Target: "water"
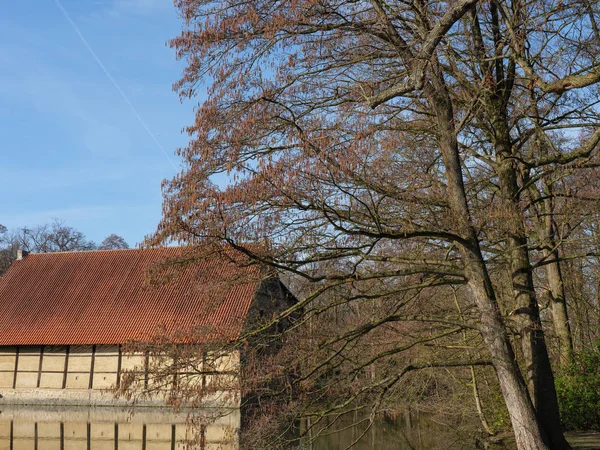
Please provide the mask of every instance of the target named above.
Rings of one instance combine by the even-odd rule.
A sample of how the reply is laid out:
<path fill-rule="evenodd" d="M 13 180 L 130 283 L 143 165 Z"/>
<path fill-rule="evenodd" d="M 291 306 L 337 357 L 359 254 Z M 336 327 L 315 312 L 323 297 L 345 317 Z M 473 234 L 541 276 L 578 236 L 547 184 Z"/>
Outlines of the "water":
<path fill-rule="evenodd" d="M 181 450 L 187 448 L 187 444 L 194 435 L 198 437 L 198 448 L 204 450 L 234 450 L 236 446 L 232 439 L 233 434 L 239 423 L 239 414 L 235 413 L 220 419 L 208 426 L 198 426 L 198 430 L 193 430 L 186 424 L 187 414 L 176 414 L 171 411 L 141 408 L 134 412 L 113 408 L 73 408 L 7 407 L 0 411 L 0 450 L 169 450 Z"/>
<path fill-rule="evenodd" d="M 352 425 L 360 420 L 355 417 L 348 417 L 344 420 L 338 421 L 335 425 L 339 432 L 333 432 L 317 438 L 312 446 L 306 445 L 310 450 L 344 450 L 354 443 L 354 450 L 372 450 L 376 449 L 395 450 L 420 450 L 441 449 L 454 450 L 475 448 L 475 438 L 465 431 L 458 431 L 456 426 L 452 426 L 431 420 L 431 418 L 426 415 L 408 411 L 394 419 L 379 418 L 372 426 L 368 427 L 366 422 L 362 424 Z"/>
<path fill-rule="evenodd" d="M 190 440 L 196 435 L 198 450 L 232 450 L 237 448 L 234 436 L 240 421 L 239 412 L 232 413 L 207 426 L 190 429 L 186 414 L 153 408 L 139 408 L 132 413 L 129 409 L 109 408 L 44 407 L 8 406 L 0 410 L 0 450 L 181 450 L 186 449 Z M 387 449 L 391 450 L 447 448 L 467 449 L 472 447 L 456 441 L 455 430 L 426 420 L 417 413 L 403 415 L 394 420 L 381 419 L 363 435 L 364 426 L 351 426 L 354 416 L 335 423 L 342 431 L 320 437 L 309 447 L 313 450 L 342 450 L 357 440 L 356 450 Z"/>
<path fill-rule="evenodd" d="M 4 407 L 0 411 L 0 450 L 185 450 L 191 437 L 197 436 L 197 445 L 193 448 L 201 450 L 233 450 L 237 448 L 235 437 L 240 421 L 239 413 L 235 412 L 219 419 L 211 425 L 190 429 L 186 414 L 177 414 L 172 411 L 153 408 L 138 408 L 132 415 L 130 410 L 114 408 L 36 407 Z M 347 417 L 335 423 L 339 431 L 319 437 L 311 444 L 305 442 L 305 448 L 312 450 L 343 450 L 356 441 L 355 450 L 388 450 L 475 449 L 475 441 L 473 436 L 452 426 L 434 421 L 422 414 L 408 412 L 394 419 L 380 419 L 365 432 L 365 425 L 351 426 L 357 417 Z M 575 449 L 600 449 L 600 433 L 570 433 L 566 436 Z M 507 445 L 493 448 L 515 448 L 508 439 Z"/>

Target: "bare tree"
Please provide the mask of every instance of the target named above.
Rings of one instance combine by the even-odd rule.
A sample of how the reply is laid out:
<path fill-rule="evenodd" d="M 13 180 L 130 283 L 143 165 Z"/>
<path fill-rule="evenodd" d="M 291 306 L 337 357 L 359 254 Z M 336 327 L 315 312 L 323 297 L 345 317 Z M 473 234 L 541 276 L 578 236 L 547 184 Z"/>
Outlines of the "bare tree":
<path fill-rule="evenodd" d="M 380 298 L 379 314 L 326 337 L 307 333 L 300 337 L 318 350 L 298 379 L 318 383 L 326 374 L 314 368 L 327 368 L 327 377 L 352 360 L 362 369 L 365 361 L 353 359 L 356 341 L 392 324 L 408 321 L 444 324 L 447 333 L 471 329 L 481 335 L 487 354 L 484 362 L 466 353 L 460 360 L 426 361 L 383 373 L 356 392 L 343 389 L 353 381 L 351 369 L 327 385 L 339 397 L 332 410 L 343 411 L 367 391 L 374 410 L 408 372 L 439 366 L 468 367 L 489 362 L 493 365 L 520 449 L 569 448 L 562 434 L 552 370 L 542 322 L 533 259 L 540 253 L 548 261 L 562 243 L 555 226 L 549 227 L 540 208 L 546 198 L 560 198 L 557 181 L 580 167 L 598 165 L 597 84 L 600 80 L 595 4 L 582 5 L 537 1 L 325 1 L 301 0 L 294 2 L 180 0 L 176 1 L 187 27 L 171 44 L 188 64 L 177 87 L 182 97 L 194 96 L 202 82 L 210 80 L 209 98 L 198 108 L 189 145 L 180 151 L 188 168 L 165 187 L 165 215 L 153 242 L 176 240 L 218 250 L 222 245 L 235 249 L 261 263 L 311 281 L 313 288 L 295 307 L 273 319 L 271 325 L 294 314 L 301 315 L 295 330 L 310 326 L 311 318 L 338 307 Z M 474 306 L 469 318 L 410 313 L 400 292 L 417 292 L 416 300 L 442 299 L 446 288 L 466 286 L 464 305 Z M 557 335 L 568 323 L 558 284 L 553 282 Z M 405 350 L 406 344 L 396 341 L 373 356 L 373 363 Z M 516 335 L 526 372 L 521 374 L 512 337 Z M 216 186 L 212 181 L 217 174 L 231 174 L 228 186 Z"/>
<path fill-rule="evenodd" d="M 17 250 L 21 249 L 29 252 L 40 253 L 75 251 L 92 250 L 96 249 L 96 244 L 92 241 L 87 239 L 85 235 L 81 232 L 72 227 L 66 225 L 65 222 L 58 219 L 54 219 L 49 223 L 32 227 L 25 227 L 12 230 L 7 230 L 5 226 L 0 229 L 0 274 L 4 274 L 8 268 L 17 257 Z"/>
<path fill-rule="evenodd" d="M 92 241 L 88 240 L 83 233 L 72 227 L 66 225 L 64 221 L 56 219 L 49 223 L 30 228 L 24 227 L 18 230 L 16 234 L 16 239 L 20 248 L 26 251 L 40 253 L 73 251 L 92 250 L 96 248 L 96 244 Z"/>
<path fill-rule="evenodd" d="M 113 233 L 108 236 L 102 241 L 98 247 L 99 250 L 107 250 L 124 249 L 128 249 L 129 246 L 123 237 Z"/>
<path fill-rule="evenodd" d="M 16 244 L 12 238 L 6 227 L 0 224 L 0 276 L 4 274 L 14 259 L 16 254 Z"/>

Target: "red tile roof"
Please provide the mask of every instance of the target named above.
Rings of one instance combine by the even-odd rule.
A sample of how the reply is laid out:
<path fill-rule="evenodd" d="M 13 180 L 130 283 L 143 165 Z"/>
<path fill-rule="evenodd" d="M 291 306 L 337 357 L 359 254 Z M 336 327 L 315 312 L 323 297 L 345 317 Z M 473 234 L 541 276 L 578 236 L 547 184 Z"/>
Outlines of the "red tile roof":
<path fill-rule="evenodd" d="M 31 254 L 13 264 L 4 277 L 0 278 L 0 345 L 45 345 L 118 344 L 133 340 L 149 339 L 163 326 L 167 332 L 205 327 L 208 333 L 239 333 L 258 286 L 257 276 L 244 277 L 257 269 L 242 269 L 220 258 L 209 258 L 189 265 L 169 283 L 154 287 L 147 284 L 147 269 L 157 263 L 182 254 L 181 248 L 166 248 Z M 233 276 L 239 276 L 237 282 L 230 282 Z"/>

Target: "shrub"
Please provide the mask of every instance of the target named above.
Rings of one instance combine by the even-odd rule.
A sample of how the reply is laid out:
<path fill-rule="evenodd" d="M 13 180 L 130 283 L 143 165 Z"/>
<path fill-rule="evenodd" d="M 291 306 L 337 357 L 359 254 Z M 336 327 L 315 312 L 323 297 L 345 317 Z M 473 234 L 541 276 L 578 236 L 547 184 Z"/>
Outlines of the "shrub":
<path fill-rule="evenodd" d="M 600 430 L 600 341 L 591 349 L 583 351 L 578 354 L 571 369 L 556 377 L 556 387 L 563 426 L 567 430 Z"/>

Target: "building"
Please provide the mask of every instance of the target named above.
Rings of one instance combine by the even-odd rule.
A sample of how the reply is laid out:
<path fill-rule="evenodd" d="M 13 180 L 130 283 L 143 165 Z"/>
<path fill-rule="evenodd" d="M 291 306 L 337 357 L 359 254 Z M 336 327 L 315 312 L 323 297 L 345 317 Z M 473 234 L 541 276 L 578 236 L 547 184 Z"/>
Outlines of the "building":
<path fill-rule="evenodd" d="M 180 248 L 163 248 L 33 254 L 18 258 L 0 282 L 0 404 L 117 405 L 124 401 L 115 399 L 109 389 L 120 384 L 122 372 L 128 370 L 148 370 L 148 355 L 123 355 L 122 347 L 126 342 L 147 340 L 160 333 L 195 330 L 194 339 L 205 340 L 236 337 L 255 317 L 262 317 L 266 311 L 288 307 L 294 299 L 277 277 L 261 277 L 255 265 L 243 268 L 218 257 L 209 258 L 190 264 L 166 277 L 169 281 L 153 286 L 148 283 L 148 270 L 165 260 L 181 257 L 186 251 Z M 239 355 L 230 355 L 228 366 L 239 368 Z"/>

